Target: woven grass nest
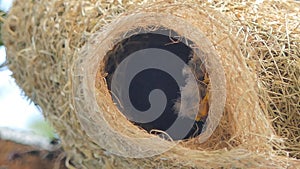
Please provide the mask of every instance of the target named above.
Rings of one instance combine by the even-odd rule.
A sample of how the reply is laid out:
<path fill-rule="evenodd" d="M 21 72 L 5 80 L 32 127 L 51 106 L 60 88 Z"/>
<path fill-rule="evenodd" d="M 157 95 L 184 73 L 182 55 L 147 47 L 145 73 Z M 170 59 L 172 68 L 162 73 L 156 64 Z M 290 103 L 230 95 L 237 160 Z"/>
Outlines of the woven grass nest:
<path fill-rule="evenodd" d="M 300 3 L 292 1 L 249 2 L 243 1 L 208 2 L 180 1 L 113 1 L 105 2 L 94 0 L 73 1 L 69 0 L 38 1 L 16 0 L 4 22 L 2 30 L 4 43 L 7 49 L 7 64 L 13 72 L 13 76 L 26 95 L 42 108 L 44 115 L 58 132 L 67 155 L 66 166 L 72 168 L 178 168 L 298 168 L 300 164 L 300 98 L 300 24 Z M 175 31 L 177 35 L 192 42 L 191 49 L 200 51 L 200 55 L 209 76 L 209 111 L 201 134 L 193 138 L 176 141 L 168 141 L 147 132 L 129 121 L 113 102 L 107 81 L 108 72 L 106 72 L 112 52 L 118 52 L 120 42 L 141 32 L 149 33 L 162 29 L 170 32 Z"/>

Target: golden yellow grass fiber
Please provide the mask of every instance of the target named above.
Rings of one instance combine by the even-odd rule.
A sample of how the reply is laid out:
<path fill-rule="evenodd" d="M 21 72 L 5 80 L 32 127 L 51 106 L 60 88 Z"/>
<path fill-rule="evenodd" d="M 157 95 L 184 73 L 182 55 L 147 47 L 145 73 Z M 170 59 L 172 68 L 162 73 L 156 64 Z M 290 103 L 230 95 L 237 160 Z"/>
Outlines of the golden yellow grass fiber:
<path fill-rule="evenodd" d="M 172 168 L 176 167 L 191 168 L 215 168 L 219 167 L 232 168 L 298 168 L 300 161 L 290 157 L 299 157 L 299 8 L 299 3 L 274 1 L 261 3 L 249 2 L 221 2 L 165 1 L 156 2 L 142 1 L 118 1 L 104 2 L 95 0 L 87 1 L 58 0 L 46 1 L 37 1 L 17 0 L 8 15 L 3 27 L 3 39 L 7 49 L 8 66 L 14 73 L 14 77 L 27 96 L 42 108 L 45 116 L 52 124 L 59 134 L 68 157 L 66 164 L 69 168 L 136 168 Z M 162 154 L 144 158 L 128 158 L 113 153 L 122 152 L 134 155 L 137 148 L 143 152 L 157 152 L 174 144 L 155 137 L 132 125 L 118 110 L 112 101 L 102 74 L 97 73 L 103 66 L 105 56 L 124 35 L 138 27 L 146 30 L 153 25 L 173 30 L 193 41 L 206 55 L 209 59 L 221 64 L 220 68 L 224 70 L 225 79 L 211 79 L 212 84 L 221 84 L 220 88 L 226 91 L 226 101 L 223 116 L 218 126 L 213 123 L 216 116 L 210 108 L 209 118 L 212 122 L 208 130 L 196 138 L 181 142 Z M 212 65 L 209 77 L 217 77 L 218 67 Z M 212 90 L 213 94 L 209 104 L 215 103 L 218 98 L 217 93 Z M 150 141 L 140 142 L 134 140 L 145 137 L 154 139 Z M 218 127 L 213 132 L 208 131 L 214 127 Z M 202 140 L 212 134 L 206 142 Z"/>

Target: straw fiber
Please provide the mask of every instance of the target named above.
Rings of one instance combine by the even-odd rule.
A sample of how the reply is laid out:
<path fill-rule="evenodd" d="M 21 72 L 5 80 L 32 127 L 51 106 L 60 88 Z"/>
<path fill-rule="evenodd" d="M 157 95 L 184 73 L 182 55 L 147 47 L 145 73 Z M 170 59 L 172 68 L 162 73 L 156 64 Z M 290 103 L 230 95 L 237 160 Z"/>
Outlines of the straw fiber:
<path fill-rule="evenodd" d="M 42 108 L 44 115 L 51 123 L 58 133 L 62 141 L 63 147 L 67 154 L 66 167 L 71 168 L 152 168 L 172 168 L 176 167 L 189 168 L 296 168 L 300 166 L 300 96 L 300 42 L 300 6 L 299 2 L 287 1 L 249 2 L 243 1 L 229 2 L 174 1 L 113 0 L 105 2 L 94 0 L 53 0 L 49 1 L 43 0 L 16 0 L 4 22 L 2 30 L 3 41 L 7 48 L 8 68 L 13 71 L 13 76 L 26 95 Z M 117 44 L 126 38 L 138 33 L 154 31 L 162 27 L 177 32 L 181 37 L 191 40 L 194 48 L 199 50 L 210 79 L 210 95 L 208 116 L 203 132 L 197 137 L 181 141 L 167 141 L 148 133 L 129 122 L 112 101 L 105 78 L 107 74 L 104 69 L 110 57 L 109 53 L 118 49 Z"/>

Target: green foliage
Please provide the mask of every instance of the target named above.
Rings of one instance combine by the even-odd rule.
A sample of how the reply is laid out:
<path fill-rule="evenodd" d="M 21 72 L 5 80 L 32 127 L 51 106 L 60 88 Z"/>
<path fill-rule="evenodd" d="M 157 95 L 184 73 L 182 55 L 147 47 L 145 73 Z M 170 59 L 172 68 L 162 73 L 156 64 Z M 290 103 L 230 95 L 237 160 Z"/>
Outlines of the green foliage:
<path fill-rule="evenodd" d="M 3 19 L 6 15 L 6 13 L 4 11 L 0 10 L 0 46 L 4 45 L 3 44 L 2 37 L 2 29 Z"/>
<path fill-rule="evenodd" d="M 35 120 L 31 122 L 29 126 L 33 131 L 34 132 L 39 135 L 46 137 L 50 139 L 52 139 L 56 138 L 55 132 L 53 128 L 47 123 L 49 122 L 39 119 L 37 120 Z"/>

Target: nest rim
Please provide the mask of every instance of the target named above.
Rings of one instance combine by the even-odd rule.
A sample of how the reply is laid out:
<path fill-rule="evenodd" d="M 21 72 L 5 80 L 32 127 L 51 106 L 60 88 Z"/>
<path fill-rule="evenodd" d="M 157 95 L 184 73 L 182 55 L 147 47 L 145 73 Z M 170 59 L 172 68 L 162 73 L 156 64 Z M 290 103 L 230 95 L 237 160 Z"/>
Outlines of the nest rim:
<path fill-rule="evenodd" d="M 80 59 L 75 66 L 79 68 L 75 74 L 80 75 L 84 73 L 86 74 L 79 79 L 81 83 L 86 86 L 80 90 L 92 89 L 92 86 L 96 86 L 97 91 L 89 90 L 74 96 L 75 108 L 78 109 L 76 105 L 77 100 L 84 100 L 92 95 L 93 100 L 98 102 L 97 104 L 89 99 L 89 103 L 97 106 L 89 110 L 101 110 L 94 114 L 88 114 L 88 117 L 95 117 L 96 114 L 105 117 L 96 123 L 106 124 L 96 130 L 97 126 L 90 127 L 90 121 L 79 112 L 89 112 L 82 110 L 76 111 L 80 122 L 89 137 L 90 137 L 100 146 L 107 150 L 111 150 L 113 154 L 132 157 L 140 157 L 142 153 L 144 158 L 145 154 L 140 152 L 147 152 L 146 156 L 151 156 L 163 153 L 181 142 L 167 141 L 147 133 L 143 131 L 129 122 L 126 118 L 117 108 L 111 111 L 117 111 L 119 120 L 128 124 L 126 125 L 130 128 L 128 133 L 136 133 L 127 135 L 116 131 L 109 131 L 102 134 L 110 138 L 114 138 L 116 134 L 119 138 L 109 140 L 112 142 L 116 141 L 115 145 L 135 145 L 131 147 L 133 153 L 129 155 L 127 150 L 120 153 L 120 149 L 109 146 L 101 141 L 100 137 L 95 136 L 95 132 L 107 125 L 108 126 L 113 126 L 107 122 L 111 122 L 116 116 L 107 118 L 106 114 L 107 110 L 103 110 L 103 96 L 110 96 L 105 79 L 100 73 L 88 71 L 82 68 L 88 65 L 93 70 L 97 70 L 97 67 L 104 67 L 102 59 L 111 48 L 121 40 L 142 32 L 151 32 L 161 27 L 174 31 L 198 45 L 199 46 L 192 46 L 193 49 L 199 49 L 203 57 L 199 58 L 206 64 L 207 72 L 210 77 L 211 89 L 211 97 L 209 101 L 210 107 L 204 128 L 201 134 L 195 138 L 200 143 L 205 142 L 212 134 L 221 118 L 225 106 L 226 86 L 224 70 L 219 60 L 219 56 L 208 39 L 196 28 L 191 24 L 176 16 L 166 14 L 147 12 L 122 17 L 110 24 L 110 29 L 104 27 L 100 33 L 93 37 L 89 44 L 84 47 L 81 53 L 84 59 Z M 104 106 L 113 109 L 113 102 L 107 100 L 108 105 Z M 75 84 L 74 93 L 78 93 L 79 83 Z M 173 23 L 180 23 L 183 28 L 177 28 Z M 150 148 L 142 145 L 152 145 L 151 153 L 148 152 Z M 90 77 L 96 77 L 97 81 L 93 80 L 89 80 L 85 77 L 93 78 Z M 86 93 L 85 99 L 77 99 Z M 146 137 L 147 141 L 141 144 L 141 138 L 144 142 Z M 123 30 L 111 28 L 116 28 L 121 27 Z M 93 65 L 89 62 L 93 59 Z M 114 40 L 109 37 L 116 37 Z M 103 39 L 101 42 L 96 39 Z M 102 91 L 102 97 L 99 96 Z M 77 77 L 74 82 L 78 81 Z M 87 52 L 88 50 L 94 52 Z M 94 131 L 91 132 L 92 127 Z M 152 25 L 158 25 L 155 27 Z M 103 90 L 103 85 L 105 89 Z"/>

